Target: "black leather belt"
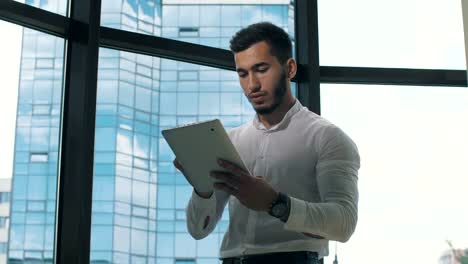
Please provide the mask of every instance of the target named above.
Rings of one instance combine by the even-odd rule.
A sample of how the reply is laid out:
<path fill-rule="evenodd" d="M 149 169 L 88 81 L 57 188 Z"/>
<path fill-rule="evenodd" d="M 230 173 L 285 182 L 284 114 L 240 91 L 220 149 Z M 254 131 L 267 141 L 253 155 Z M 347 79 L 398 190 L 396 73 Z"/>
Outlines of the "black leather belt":
<path fill-rule="evenodd" d="M 313 264 L 318 263 L 318 255 L 316 252 L 300 251 L 295 252 L 284 252 L 272 253 L 253 255 L 249 255 L 240 257 L 223 259 L 223 264 L 292 264 L 296 263 L 305 264 Z"/>

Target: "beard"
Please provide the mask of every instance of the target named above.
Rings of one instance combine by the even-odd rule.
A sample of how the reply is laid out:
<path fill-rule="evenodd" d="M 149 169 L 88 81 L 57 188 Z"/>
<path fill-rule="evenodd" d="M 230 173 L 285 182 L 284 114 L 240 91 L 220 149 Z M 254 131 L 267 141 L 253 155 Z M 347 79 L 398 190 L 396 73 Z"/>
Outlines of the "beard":
<path fill-rule="evenodd" d="M 274 89 L 273 94 L 274 95 L 273 102 L 271 105 L 262 107 L 253 107 L 256 113 L 260 115 L 264 115 L 273 113 L 278 107 L 282 102 L 287 90 L 287 80 L 285 71 L 282 71 L 282 73 Z"/>

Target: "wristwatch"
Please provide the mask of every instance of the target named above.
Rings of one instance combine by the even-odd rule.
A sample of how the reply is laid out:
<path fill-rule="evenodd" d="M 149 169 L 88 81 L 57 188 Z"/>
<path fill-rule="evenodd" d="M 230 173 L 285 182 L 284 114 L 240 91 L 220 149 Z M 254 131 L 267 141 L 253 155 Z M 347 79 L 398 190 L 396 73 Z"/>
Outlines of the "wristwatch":
<path fill-rule="evenodd" d="M 285 222 L 288 220 L 290 211 L 290 198 L 286 194 L 279 192 L 279 193 L 276 199 L 272 202 L 268 211 L 269 214 L 274 217 L 278 218 L 282 221 Z"/>

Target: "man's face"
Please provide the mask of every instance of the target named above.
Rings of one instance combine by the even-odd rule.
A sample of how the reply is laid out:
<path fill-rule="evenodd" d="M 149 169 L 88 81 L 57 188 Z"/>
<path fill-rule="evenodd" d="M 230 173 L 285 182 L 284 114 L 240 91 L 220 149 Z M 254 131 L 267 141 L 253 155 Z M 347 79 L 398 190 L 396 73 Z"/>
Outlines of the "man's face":
<path fill-rule="evenodd" d="M 268 114 L 273 112 L 282 102 L 287 91 L 287 83 L 289 80 L 286 75 L 286 69 L 279 63 L 278 59 L 271 54 L 268 44 L 264 41 L 255 44 L 243 51 L 235 53 L 235 58 L 236 68 L 239 78 L 241 87 L 243 88 L 244 93 L 255 110 L 259 114 Z"/>

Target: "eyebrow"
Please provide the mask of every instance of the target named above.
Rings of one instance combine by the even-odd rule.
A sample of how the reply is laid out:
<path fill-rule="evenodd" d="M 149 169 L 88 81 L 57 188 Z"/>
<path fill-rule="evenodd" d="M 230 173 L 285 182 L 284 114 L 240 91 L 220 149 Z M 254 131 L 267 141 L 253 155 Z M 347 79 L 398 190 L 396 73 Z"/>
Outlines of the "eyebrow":
<path fill-rule="evenodd" d="M 270 66 L 270 64 L 266 62 L 261 62 L 254 64 L 251 68 L 253 69 L 258 68 L 264 66 Z M 248 70 L 241 68 L 237 68 L 236 71 L 239 72 L 244 72 Z"/>

